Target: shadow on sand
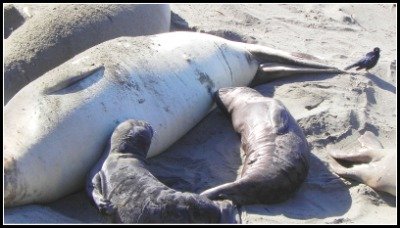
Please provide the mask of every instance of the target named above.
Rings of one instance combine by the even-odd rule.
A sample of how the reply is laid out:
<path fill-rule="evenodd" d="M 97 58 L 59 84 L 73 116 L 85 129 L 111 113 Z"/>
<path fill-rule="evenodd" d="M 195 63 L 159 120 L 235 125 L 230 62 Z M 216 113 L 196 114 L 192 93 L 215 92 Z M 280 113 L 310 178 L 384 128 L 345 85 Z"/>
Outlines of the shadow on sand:
<path fill-rule="evenodd" d="M 242 210 L 249 214 L 254 214 L 268 216 L 284 215 L 286 217 L 293 219 L 298 219 L 302 220 L 318 218 L 319 219 L 343 215 L 351 208 L 352 200 L 348 187 L 335 175 L 330 172 L 319 158 L 312 154 L 310 156 L 310 170 L 307 178 L 297 193 L 291 198 L 283 203 L 266 205 L 253 205 L 243 206 Z"/>

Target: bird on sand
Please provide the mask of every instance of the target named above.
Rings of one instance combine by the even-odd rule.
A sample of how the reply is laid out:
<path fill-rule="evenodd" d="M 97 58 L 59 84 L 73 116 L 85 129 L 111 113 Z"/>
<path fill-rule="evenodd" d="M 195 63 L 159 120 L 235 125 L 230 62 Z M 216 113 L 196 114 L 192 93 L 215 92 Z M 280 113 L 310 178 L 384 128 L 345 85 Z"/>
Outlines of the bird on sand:
<path fill-rule="evenodd" d="M 354 67 L 358 67 L 356 69 L 357 71 L 363 69 L 364 69 L 367 71 L 376 65 L 380 56 L 380 49 L 377 47 L 375 47 L 373 51 L 368 53 L 361 59 L 355 63 L 344 68 L 344 70 L 348 70 Z"/>

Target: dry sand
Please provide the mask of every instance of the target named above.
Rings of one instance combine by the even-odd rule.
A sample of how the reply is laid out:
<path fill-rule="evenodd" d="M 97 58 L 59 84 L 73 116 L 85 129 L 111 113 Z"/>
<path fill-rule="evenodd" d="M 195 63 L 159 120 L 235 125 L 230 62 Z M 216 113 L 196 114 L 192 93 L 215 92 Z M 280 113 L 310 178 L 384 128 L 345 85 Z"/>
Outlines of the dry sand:
<path fill-rule="evenodd" d="M 381 48 L 381 57 L 377 65 L 367 73 L 363 71 L 353 74 L 306 76 L 279 80 L 256 87 L 258 91 L 282 101 L 301 126 L 312 148 L 310 170 L 308 178 L 295 196 L 282 204 L 245 206 L 241 208 L 242 223 L 285 224 L 324 224 L 329 223 L 364 224 L 397 224 L 397 209 L 396 198 L 385 193 L 377 192 L 365 185 L 357 182 L 344 180 L 331 172 L 328 163 L 329 157 L 325 149 L 328 144 L 344 149 L 358 146 L 357 137 L 366 130 L 372 131 L 379 139 L 385 148 L 396 148 L 397 113 L 396 98 L 397 85 L 396 56 L 397 7 L 392 4 L 302 4 L 298 5 L 288 4 L 172 4 L 171 9 L 187 21 L 190 27 L 218 34 L 224 34 L 229 37 L 272 47 L 290 52 L 301 52 L 313 55 L 335 66 L 342 68 L 354 62 L 375 47 Z M 171 187 L 185 191 L 200 192 L 210 187 L 236 179 L 242 162 L 239 136 L 234 132 L 230 121 L 216 108 L 192 130 L 165 152 L 151 160 L 151 168 L 157 177 Z M 105 220 L 98 214 L 82 191 L 46 205 L 32 205 L 8 209 L 5 212 L 5 223 L 101 223 Z"/>

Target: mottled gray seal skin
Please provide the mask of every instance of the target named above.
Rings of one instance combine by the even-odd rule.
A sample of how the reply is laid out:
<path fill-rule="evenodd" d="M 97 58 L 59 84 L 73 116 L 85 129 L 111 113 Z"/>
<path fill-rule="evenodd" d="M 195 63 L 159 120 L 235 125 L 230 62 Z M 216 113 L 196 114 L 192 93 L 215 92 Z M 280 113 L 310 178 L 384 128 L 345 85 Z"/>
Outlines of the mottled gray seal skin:
<path fill-rule="evenodd" d="M 286 200 L 296 192 L 307 176 L 309 168 L 309 162 L 308 158 L 310 151 L 305 137 L 301 129 L 294 119 L 280 101 L 270 98 L 265 97 L 253 89 L 245 87 L 219 89 L 215 96 L 218 106 L 227 114 L 231 116 L 233 127 L 241 136 L 242 148 L 245 153 L 245 159 L 240 178 L 233 182 L 218 186 L 205 191 L 200 194 L 212 199 L 230 199 L 235 203 L 240 205 L 277 203 Z"/>
<path fill-rule="evenodd" d="M 93 169 L 89 172 L 86 189 L 87 193 L 100 211 L 110 216 L 111 221 L 119 223 L 231 223 L 237 222 L 236 218 L 237 214 L 236 207 L 228 201 L 214 202 L 203 196 L 197 194 L 177 191 L 166 186 L 156 179 L 148 170 L 146 164 L 146 157 L 153 135 L 153 129 L 147 122 L 134 120 L 128 120 L 117 126 L 111 137 L 111 144 Z"/>
<path fill-rule="evenodd" d="M 23 18 L 13 20 L 21 26 L 12 33 L 8 32 L 9 37 L 4 41 L 4 100 L 5 104 L 21 89 L 30 82 L 57 66 L 83 51 L 102 42 L 122 36 L 130 36 L 149 35 L 159 33 L 168 32 L 170 28 L 170 5 L 164 4 L 58 4 L 51 7 L 44 7 L 39 13 L 22 24 Z M 19 12 L 13 8 L 14 13 L 8 13 L 16 18 Z M 7 17 L 7 21 L 12 20 Z"/>

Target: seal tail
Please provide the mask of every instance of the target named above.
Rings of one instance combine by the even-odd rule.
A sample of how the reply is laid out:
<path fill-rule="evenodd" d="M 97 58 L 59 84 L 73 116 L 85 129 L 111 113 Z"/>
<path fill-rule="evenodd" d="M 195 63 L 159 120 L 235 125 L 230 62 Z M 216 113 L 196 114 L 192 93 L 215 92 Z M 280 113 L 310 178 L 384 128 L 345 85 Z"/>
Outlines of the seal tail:
<path fill-rule="evenodd" d="M 296 75 L 309 74 L 333 73 L 337 74 L 345 72 L 333 66 L 323 64 L 321 60 L 314 56 L 302 53 L 290 53 L 283 51 L 259 45 L 249 44 L 245 44 L 245 48 L 256 58 L 260 65 L 258 72 L 252 83 L 252 86 L 260 84 L 271 81 L 275 79 Z"/>

